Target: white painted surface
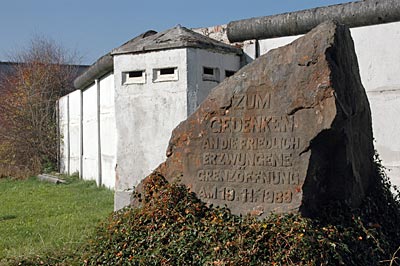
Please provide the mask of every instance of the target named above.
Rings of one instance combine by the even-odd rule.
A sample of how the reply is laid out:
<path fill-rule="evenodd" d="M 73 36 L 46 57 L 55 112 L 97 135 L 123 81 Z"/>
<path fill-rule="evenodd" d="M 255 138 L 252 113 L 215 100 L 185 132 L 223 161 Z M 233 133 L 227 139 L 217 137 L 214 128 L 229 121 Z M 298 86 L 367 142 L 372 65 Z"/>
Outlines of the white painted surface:
<path fill-rule="evenodd" d="M 98 136 L 97 113 L 97 84 L 94 84 L 82 92 L 83 102 L 83 162 L 83 169 L 82 178 L 85 180 L 98 180 L 99 175 L 98 170 Z"/>
<path fill-rule="evenodd" d="M 384 166 L 389 170 L 387 173 L 393 184 L 400 186 L 400 138 L 398 138 L 400 131 L 400 53 L 399 45 L 400 41 L 400 22 L 358 28 L 355 28 L 351 30 L 354 41 L 360 67 L 360 75 L 370 101 L 372 116 L 373 130 L 375 141 L 375 147 L 379 154 Z"/>
<path fill-rule="evenodd" d="M 400 126 L 400 90 L 392 91 L 388 90 L 388 91 L 369 92 L 367 93 L 370 103 L 372 111 L 373 130 L 375 142 L 375 148 L 378 152 L 380 157 L 383 161 L 383 165 L 388 169 L 387 175 L 391 178 L 392 183 L 400 187 L 400 140 L 399 136 Z"/>
<path fill-rule="evenodd" d="M 355 43 L 355 47 L 360 67 L 360 73 L 364 86 L 368 92 L 371 91 L 379 91 L 400 90 L 400 51 L 399 47 L 400 39 L 400 22 L 392 23 L 351 29 L 351 33 Z"/>
<path fill-rule="evenodd" d="M 60 146 L 60 172 L 69 174 L 78 173 L 83 180 L 96 180 L 97 185 L 103 185 L 109 188 L 113 189 L 115 185 L 116 143 L 116 131 L 114 101 L 114 75 L 110 73 L 85 90 L 77 90 L 63 97 L 59 100 L 60 130 L 61 135 Z M 100 97 L 99 99 L 100 113 L 98 113 L 97 83 L 99 86 Z M 100 119 L 100 143 L 98 137 L 99 133 L 98 122 L 98 115 Z M 99 148 L 101 152 L 101 161 L 99 165 Z M 101 167 L 101 177 L 99 172 Z"/>
<path fill-rule="evenodd" d="M 257 49 L 255 40 L 249 40 L 244 42 L 243 41 L 243 46 L 242 48 L 244 55 L 243 54 L 244 59 L 244 61 L 243 59 L 244 64 L 248 64 L 252 62 L 255 59 L 256 55 L 256 49 Z"/>
<path fill-rule="evenodd" d="M 101 154 L 102 185 L 103 185 L 109 188 L 114 188 L 115 184 L 115 177 L 116 155 L 116 133 L 114 99 L 114 74 L 109 74 L 100 80 L 100 132 Z"/>
<path fill-rule="evenodd" d="M 186 104 L 187 99 L 186 94 L 187 74 L 186 49 L 177 49 L 132 55 L 119 55 L 114 57 L 114 71 L 116 88 L 115 101 L 115 112 L 117 132 L 117 155 L 116 159 L 117 169 L 115 208 L 117 209 L 129 203 L 129 195 L 128 190 L 132 188 L 155 169 L 166 158 L 165 153 L 172 130 L 181 121 L 186 118 L 187 109 Z M 178 81 L 153 82 L 153 69 L 164 68 L 177 66 L 178 76 Z M 146 72 L 146 84 L 122 85 L 122 73 L 143 68 Z"/>
<path fill-rule="evenodd" d="M 226 54 L 216 53 L 211 51 L 199 49 L 189 48 L 187 50 L 188 72 L 188 84 L 187 88 L 188 92 L 188 107 L 187 111 L 188 115 L 194 112 L 197 108 L 204 100 L 212 89 L 225 79 L 225 70 L 234 71 L 240 70 L 240 57 L 233 54 Z M 219 72 L 217 79 L 217 81 L 203 80 L 203 67 L 213 68 Z"/>
<path fill-rule="evenodd" d="M 384 164 L 389 169 L 388 174 L 393 184 L 400 186 L 400 140 L 397 136 L 400 131 L 400 49 L 398 48 L 400 41 L 400 22 L 392 23 L 350 29 L 354 41 L 356 53 L 357 54 L 362 82 L 367 92 L 371 107 L 373 130 L 375 141 L 375 146 Z M 270 50 L 288 44 L 300 36 L 285 37 L 262 40 L 260 42 L 260 54 L 264 54 Z"/>
<path fill-rule="evenodd" d="M 59 109 L 59 122 L 60 144 L 60 172 L 63 173 L 68 174 L 69 164 L 69 154 L 68 131 L 68 126 L 69 122 L 68 113 L 68 95 L 65 96 L 59 99 L 58 103 Z"/>
<path fill-rule="evenodd" d="M 303 35 L 299 35 L 297 36 L 290 36 L 277 38 L 273 38 L 259 41 L 259 54 L 262 55 L 273 49 L 286 45 L 292 42 L 298 38 L 302 36 Z"/>
<path fill-rule="evenodd" d="M 71 174 L 75 173 L 79 173 L 80 169 L 81 149 L 81 90 L 76 90 L 68 95 L 69 99 L 69 140 L 70 138 L 69 145 L 69 154 L 70 158 L 69 172 Z"/>

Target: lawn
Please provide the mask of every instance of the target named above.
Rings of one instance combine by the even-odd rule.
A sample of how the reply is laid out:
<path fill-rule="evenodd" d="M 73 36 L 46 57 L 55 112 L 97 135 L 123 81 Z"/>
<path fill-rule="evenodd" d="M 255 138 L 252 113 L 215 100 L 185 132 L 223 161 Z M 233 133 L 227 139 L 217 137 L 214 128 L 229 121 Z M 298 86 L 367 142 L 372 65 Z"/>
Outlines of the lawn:
<path fill-rule="evenodd" d="M 113 209 L 113 191 L 103 188 L 97 188 L 94 182 L 86 182 L 70 177 L 67 184 L 57 184 L 41 182 L 34 178 L 23 180 L 0 179 L 0 265 L 4 264 L 10 260 L 26 258 L 38 255 L 56 253 L 61 250 L 67 253 L 78 249 L 86 241 L 99 221 L 103 220 Z"/>

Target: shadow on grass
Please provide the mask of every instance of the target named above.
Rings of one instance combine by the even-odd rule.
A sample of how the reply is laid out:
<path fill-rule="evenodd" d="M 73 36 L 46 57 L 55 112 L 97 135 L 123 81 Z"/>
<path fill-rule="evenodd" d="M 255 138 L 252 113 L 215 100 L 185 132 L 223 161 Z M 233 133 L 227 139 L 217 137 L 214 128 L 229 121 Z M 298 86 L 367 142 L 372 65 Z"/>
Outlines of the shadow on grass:
<path fill-rule="evenodd" d="M 3 221 L 15 219 L 18 217 L 15 215 L 2 215 L 4 216 L 0 216 L 0 222 Z"/>

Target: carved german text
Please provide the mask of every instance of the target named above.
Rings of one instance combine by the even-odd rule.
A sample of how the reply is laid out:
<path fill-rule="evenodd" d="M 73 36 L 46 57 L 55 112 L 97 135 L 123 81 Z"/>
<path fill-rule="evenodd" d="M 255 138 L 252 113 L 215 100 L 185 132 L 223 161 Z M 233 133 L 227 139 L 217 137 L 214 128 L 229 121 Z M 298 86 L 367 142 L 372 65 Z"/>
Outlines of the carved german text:
<path fill-rule="evenodd" d="M 294 128 L 294 116 L 269 116 L 261 115 L 259 116 L 247 116 L 241 117 L 221 116 L 223 117 L 216 116 L 212 117 L 209 122 L 209 127 L 212 133 L 248 133 L 283 132 L 293 132 Z"/>
<path fill-rule="evenodd" d="M 231 202 L 235 201 L 239 201 L 245 203 L 254 203 L 277 204 L 288 204 L 292 202 L 292 197 L 293 193 L 289 190 L 275 190 L 256 188 L 247 188 L 237 189 L 228 187 L 208 186 L 202 186 L 197 194 L 203 199 L 208 199 L 224 201 Z"/>

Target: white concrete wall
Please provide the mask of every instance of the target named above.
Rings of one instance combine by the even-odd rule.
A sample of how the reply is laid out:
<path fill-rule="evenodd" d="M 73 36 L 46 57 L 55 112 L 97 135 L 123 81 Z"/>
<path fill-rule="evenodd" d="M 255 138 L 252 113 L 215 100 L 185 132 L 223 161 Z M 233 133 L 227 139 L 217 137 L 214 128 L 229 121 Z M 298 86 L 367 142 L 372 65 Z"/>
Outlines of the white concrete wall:
<path fill-rule="evenodd" d="M 236 71 L 240 69 L 240 56 L 233 54 L 225 54 L 217 53 L 207 50 L 191 48 L 187 49 L 188 73 L 188 115 L 194 112 L 197 108 L 204 100 L 212 89 L 225 79 L 225 70 Z M 203 80 L 203 67 L 206 67 L 218 69 L 219 73 L 217 81 Z"/>
<path fill-rule="evenodd" d="M 131 189 L 154 170 L 166 157 L 165 155 L 171 132 L 187 115 L 186 97 L 187 72 L 186 49 L 176 49 L 139 54 L 121 55 L 114 56 L 114 71 L 116 88 L 115 95 L 115 112 L 117 131 L 117 172 L 115 192 L 115 208 L 118 209 L 128 204 L 130 195 L 129 189 Z M 153 82 L 153 69 L 166 67 L 177 67 L 178 77 L 177 81 Z M 145 70 L 147 83 L 123 85 L 123 72 Z"/>
<path fill-rule="evenodd" d="M 116 143 L 116 133 L 114 99 L 114 92 L 115 90 L 113 73 L 109 73 L 84 90 L 77 90 L 63 97 L 59 100 L 60 146 L 60 172 L 68 174 L 72 174 L 78 172 L 81 178 L 85 180 L 95 180 L 98 185 L 103 185 L 109 188 L 113 189 L 115 185 Z"/>
<path fill-rule="evenodd" d="M 68 173 L 71 174 L 80 172 L 81 148 L 81 90 L 76 90 L 68 95 L 69 99 L 69 140 L 70 138 L 69 145 L 69 169 Z"/>
<path fill-rule="evenodd" d="M 400 138 L 398 138 L 400 131 L 400 51 L 399 47 L 400 41 L 400 22 L 384 24 L 367 27 L 355 28 L 351 30 L 354 41 L 360 67 L 360 74 L 369 99 L 372 111 L 373 132 L 375 140 L 375 147 L 383 161 L 383 165 L 389 169 L 388 175 L 394 184 L 400 187 Z"/>
<path fill-rule="evenodd" d="M 59 115 L 59 122 L 58 120 L 59 125 L 60 143 L 60 172 L 68 174 L 69 164 L 69 116 L 68 107 L 69 109 L 68 103 L 69 99 L 68 95 L 65 96 L 59 99 L 58 104 L 59 112 L 58 117 Z"/>
<path fill-rule="evenodd" d="M 99 81 L 100 89 L 100 132 L 101 166 L 101 184 L 109 188 L 114 188 L 115 184 L 115 177 L 116 155 L 116 134 L 115 115 L 114 94 L 115 90 L 114 85 L 114 75 L 110 73 Z"/>
<path fill-rule="evenodd" d="M 97 82 L 82 92 L 83 101 L 82 106 L 83 110 L 82 114 L 83 124 L 83 162 L 83 170 L 81 174 L 84 180 L 96 180 L 97 183 L 99 183 L 99 165 L 98 156 L 99 158 L 98 149 L 98 118 L 97 120 L 98 112 L 98 99 Z"/>
<path fill-rule="evenodd" d="M 292 42 L 296 39 L 302 36 L 303 35 L 300 35 L 296 36 L 290 36 L 277 38 L 273 38 L 259 41 L 259 54 L 262 55 L 266 53 L 270 50 L 286 45 Z M 255 50 L 251 51 L 255 53 Z M 254 58 L 253 54 L 252 57 Z"/>
<path fill-rule="evenodd" d="M 400 22 L 355 28 L 350 29 L 354 41 L 360 69 L 360 73 L 363 84 L 367 92 L 371 107 L 374 138 L 376 139 L 375 146 L 384 164 L 389 170 L 388 175 L 393 183 L 400 187 L 400 139 L 396 137 L 400 132 L 400 51 L 399 47 L 400 39 Z M 300 36 L 285 37 L 262 40 L 259 42 L 260 54 L 264 54 L 270 50 L 288 44 Z"/>

